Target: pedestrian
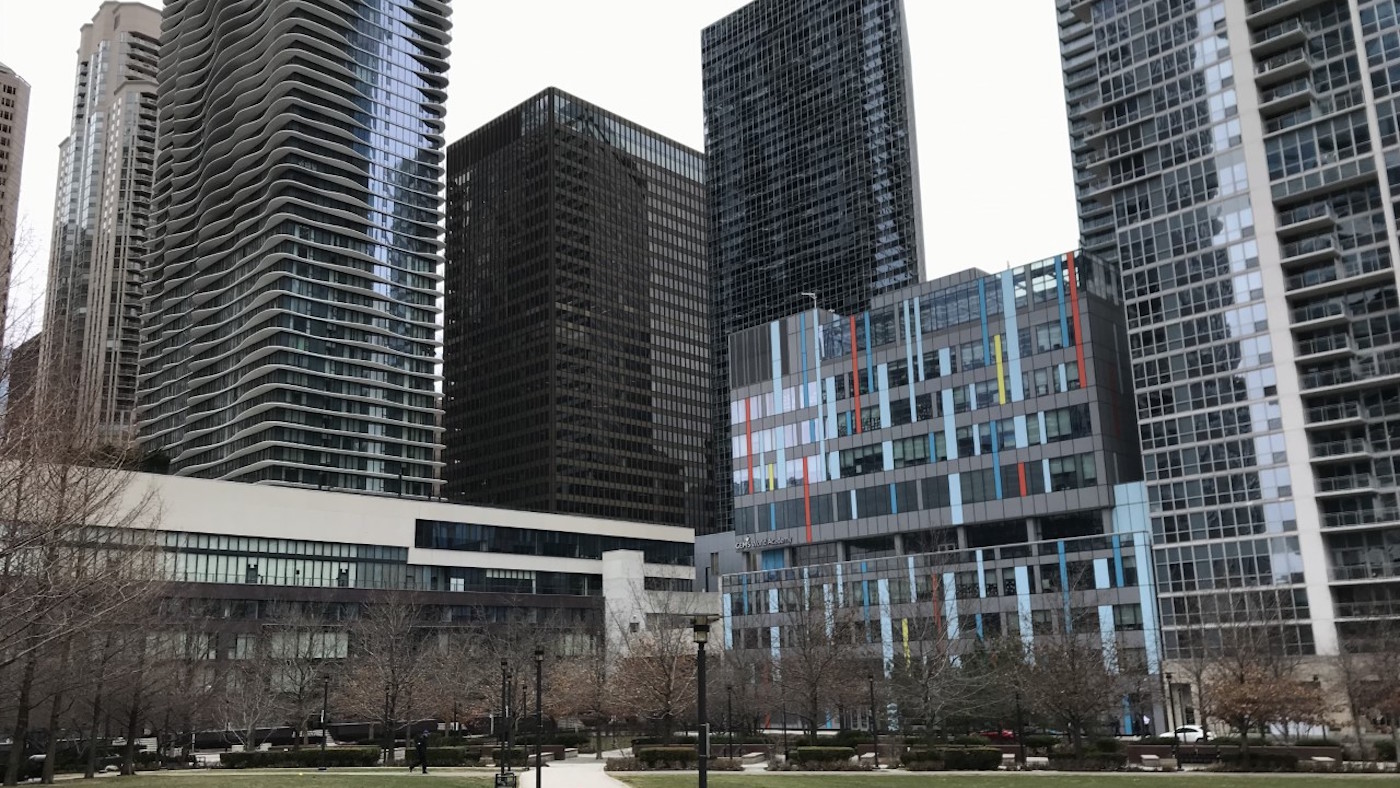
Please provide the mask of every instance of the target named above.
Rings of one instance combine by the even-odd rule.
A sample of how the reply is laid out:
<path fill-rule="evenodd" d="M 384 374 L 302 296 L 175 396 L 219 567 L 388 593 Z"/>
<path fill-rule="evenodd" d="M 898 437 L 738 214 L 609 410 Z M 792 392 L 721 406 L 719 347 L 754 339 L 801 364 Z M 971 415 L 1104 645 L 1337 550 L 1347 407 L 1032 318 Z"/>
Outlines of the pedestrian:
<path fill-rule="evenodd" d="M 429 734 L 427 730 L 424 730 L 419 733 L 415 743 L 415 751 L 418 763 L 422 773 L 427 775 L 427 758 Z M 414 765 L 410 761 L 409 768 L 410 773 L 413 771 Z"/>

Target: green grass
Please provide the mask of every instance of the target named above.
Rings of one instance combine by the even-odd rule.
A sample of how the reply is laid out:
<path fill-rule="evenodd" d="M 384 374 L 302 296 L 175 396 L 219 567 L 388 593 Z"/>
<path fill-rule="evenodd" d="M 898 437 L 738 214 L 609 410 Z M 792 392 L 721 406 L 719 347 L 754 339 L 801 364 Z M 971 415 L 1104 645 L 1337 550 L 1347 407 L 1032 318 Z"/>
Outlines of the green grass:
<path fill-rule="evenodd" d="M 1377 778 L 1362 776 L 1278 775 L 1242 775 L 1236 776 L 1208 774 L 1148 775 L 1117 774 L 1105 775 L 1050 775 L 1039 771 L 1025 774 L 947 775 L 928 774 L 886 774 L 874 775 L 854 774 L 796 775 L 779 773 L 758 775 L 742 775 L 710 774 L 710 784 L 716 788 L 769 788 L 775 785 L 785 788 L 869 788 L 913 786 L 939 788 L 1120 788 L 1135 786 L 1162 788 L 1183 784 L 1190 788 L 1266 788 L 1272 780 L 1299 787 L 1322 784 L 1329 788 L 1378 788 Z M 693 773 L 688 775 L 663 775 L 623 776 L 618 778 L 634 788 L 693 788 L 696 779 Z"/>
<path fill-rule="evenodd" d="M 436 773 L 410 775 L 405 769 L 359 769 L 320 773 L 315 770 L 281 769 L 274 771 L 203 770 L 188 772 L 163 772 L 127 777 L 104 779 L 97 784 L 111 788 L 263 788 L 377 788 L 386 784 L 409 786 L 451 786 L 478 788 L 492 785 L 492 778 L 484 772 L 469 773 L 446 770 Z"/>

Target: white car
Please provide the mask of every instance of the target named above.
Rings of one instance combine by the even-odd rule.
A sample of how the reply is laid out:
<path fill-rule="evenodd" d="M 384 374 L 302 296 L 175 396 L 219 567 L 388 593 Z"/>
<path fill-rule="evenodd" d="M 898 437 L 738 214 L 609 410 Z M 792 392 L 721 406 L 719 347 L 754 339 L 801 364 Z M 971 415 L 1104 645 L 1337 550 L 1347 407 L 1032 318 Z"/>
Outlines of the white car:
<path fill-rule="evenodd" d="M 1200 741 L 1204 741 L 1207 737 L 1205 731 L 1201 726 L 1191 725 L 1177 727 L 1171 736 L 1179 741 L 1185 743 L 1195 743 Z"/>

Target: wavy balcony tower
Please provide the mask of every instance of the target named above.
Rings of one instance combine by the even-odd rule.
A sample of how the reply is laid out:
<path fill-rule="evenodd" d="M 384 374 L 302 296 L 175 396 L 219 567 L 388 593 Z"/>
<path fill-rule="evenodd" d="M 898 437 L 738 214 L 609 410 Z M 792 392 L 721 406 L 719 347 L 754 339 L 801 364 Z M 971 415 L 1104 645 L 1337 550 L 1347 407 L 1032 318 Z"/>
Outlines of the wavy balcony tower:
<path fill-rule="evenodd" d="M 432 495 L 440 445 L 436 332 L 442 244 L 443 109 L 449 40 L 448 3 L 437 0 L 169 0 L 164 9 L 159 65 L 158 137 L 139 387 L 139 429 L 144 449 L 169 461 L 172 474 L 407 495 Z"/>

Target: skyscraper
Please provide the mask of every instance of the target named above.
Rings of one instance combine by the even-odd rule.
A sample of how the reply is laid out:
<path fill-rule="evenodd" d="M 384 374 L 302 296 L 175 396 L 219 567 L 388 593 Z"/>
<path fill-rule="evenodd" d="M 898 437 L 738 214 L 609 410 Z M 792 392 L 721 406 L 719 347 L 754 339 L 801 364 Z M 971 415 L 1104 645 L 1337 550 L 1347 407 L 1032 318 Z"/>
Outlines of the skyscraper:
<path fill-rule="evenodd" d="M 0 64 L 0 344 L 3 344 L 8 316 L 7 306 L 18 220 L 18 207 L 30 87 L 26 81 L 4 64 Z"/>
<path fill-rule="evenodd" d="M 728 337 L 735 332 L 785 316 L 807 303 L 803 292 L 815 293 L 819 306 L 847 316 L 868 309 L 873 296 L 923 280 L 911 72 L 902 0 L 756 0 L 705 29 L 702 36 L 705 123 L 711 212 L 709 248 L 713 282 L 716 402 L 728 402 Z M 729 455 L 727 417 L 716 422 L 720 531 L 727 527 Z"/>
<path fill-rule="evenodd" d="M 1400 154 L 1395 3 L 1369 0 L 1271 0 L 1178 2 L 1058 0 L 1062 50 L 1083 245 L 1121 270 L 1152 522 L 1167 658 L 1182 658 L 1206 652 L 1239 617 L 1272 626 L 1279 648 L 1298 654 L 1335 654 L 1342 641 L 1364 637 L 1376 621 L 1400 617 L 1400 300 L 1397 296 L 1396 196 L 1400 194 Z"/>
<path fill-rule="evenodd" d="M 41 386 L 61 393 L 52 400 L 79 406 L 76 418 L 110 432 L 114 440 L 129 430 L 134 410 L 141 311 L 142 261 L 146 248 L 156 131 L 156 75 L 161 19 L 159 10 L 138 2 L 105 2 L 81 31 L 69 136 L 60 144 L 60 160 L 40 356 Z"/>
<path fill-rule="evenodd" d="M 165 5 L 160 52 L 157 151 L 147 298 L 139 384 L 139 427 L 144 447 L 167 457 L 174 474 L 415 495 L 434 491 L 440 430 L 435 401 L 441 202 L 449 7 L 444 0 L 352 0 L 331 7 L 308 0 L 171 0 Z"/>
<path fill-rule="evenodd" d="M 704 156 L 558 89 L 550 88 L 461 139 L 449 148 L 445 348 L 446 492 L 451 499 L 498 506 L 699 527 L 707 511 L 711 380 Z"/>

